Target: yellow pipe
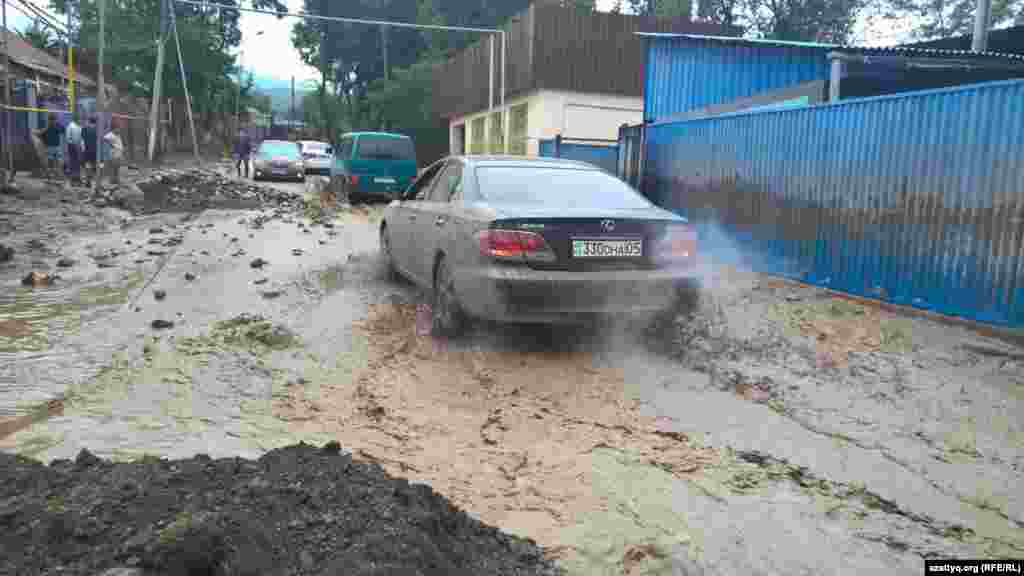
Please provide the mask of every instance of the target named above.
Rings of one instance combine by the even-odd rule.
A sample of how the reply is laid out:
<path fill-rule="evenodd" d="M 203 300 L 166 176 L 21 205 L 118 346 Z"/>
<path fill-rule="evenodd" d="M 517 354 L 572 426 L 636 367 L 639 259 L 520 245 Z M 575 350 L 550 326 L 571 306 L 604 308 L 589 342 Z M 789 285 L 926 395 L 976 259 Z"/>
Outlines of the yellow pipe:
<path fill-rule="evenodd" d="M 68 87 L 69 99 L 69 106 L 73 114 L 76 109 L 75 94 L 75 73 L 73 55 L 73 48 L 69 40 L 68 45 L 68 57 L 69 83 Z"/>

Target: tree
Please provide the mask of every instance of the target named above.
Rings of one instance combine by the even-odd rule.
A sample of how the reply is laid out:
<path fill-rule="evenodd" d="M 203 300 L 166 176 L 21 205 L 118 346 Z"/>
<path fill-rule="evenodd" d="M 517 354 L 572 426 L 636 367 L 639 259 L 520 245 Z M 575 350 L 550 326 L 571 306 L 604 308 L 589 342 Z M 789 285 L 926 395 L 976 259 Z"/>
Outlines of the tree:
<path fill-rule="evenodd" d="M 920 23 L 912 33 L 918 38 L 933 38 L 972 34 L 977 0 L 889 0 L 883 12 L 888 19 L 912 19 Z M 1024 24 L 1024 0 L 991 0 L 991 23 L 993 27 L 1012 24 Z"/>
<path fill-rule="evenodd" d="M 744 31 L 746 35 L 758 38 L 793 41 L 824 42 L 842 44 L 848 40 L 858 16 L 869 0 L 701 0 L 697 13 L 701 19 Z"/>
<path fill-rule="evenodd" d="M 691 7 L 693 3 L 689 0 L 625 0 L 625 4 L 629 9 L 630 13 L 647 16 L 674 17 L 679 17 L 690 18 L 692 10 Z"/>
<path fill-rule="evenodd" d="M 26 29 L 19 33 L 20 37 L 36 48 L 51 54 L 56 54 L 62 44 L 59 38 L 54 34 L 50 28 L 43 23 L 41 19 L 36 18 Z"/>
<path fill-rule="evenodd" d="M 245 107 L 252 89 L 251 82 L 243 82 L 241 86 L 231 78 L 239 69 L 230 50 L 240 45 L 239 11 L 192 5 L 175 4 L 175 14 L 194 112 L 200 118 L 216 114 L 233 116 L 238 98 L 247 99 L 237 103 Z M 104 73 L 122 88 L 137 96 L 150 97 L 156 62 L 155 41 L 159 35 L 161 0 L 119 0 L 107 3 L 105 53 L 108 68 Z M 95 57 L 98 47 L 98 9 L 96 1 L 68 0 L 51 0 L 51 7 L 59 14 L 66 15 L 71 12 L 73 33 L 79 48 L 78 61 L 82 71 L 91 75 L 95 69 Z M 179 64 L 172 39 L 165 67 L 162 72 L 165 96 L 183 100 L 184 91 L 179 74 Z M 283 12 L 288 8 L 278 0 L 245 0 L 252 7 Z M 223 4 L 239 5 L 239 0 L 219 0 Z"/>

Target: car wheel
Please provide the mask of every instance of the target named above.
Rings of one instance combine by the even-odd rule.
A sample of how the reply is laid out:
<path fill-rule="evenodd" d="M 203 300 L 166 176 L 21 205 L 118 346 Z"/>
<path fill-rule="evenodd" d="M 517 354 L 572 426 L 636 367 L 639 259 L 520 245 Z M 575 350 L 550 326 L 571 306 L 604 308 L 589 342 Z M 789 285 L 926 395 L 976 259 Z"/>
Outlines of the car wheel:
<path fill-rule="evenodd" d="M 381 256 L 387 279 L 390 281 L 396 281 L 398 278 L 398 273 L 394 263 L 389 228 L 386 225 L 381 227 L 379 240 Z"/>
<path fill-rule="evenodd" d="M 460 336 L 465 326 L 466 319 L 455 293 L 454 281 L 446 261 L 443 257 L 436 267 L 434 286 L 434 294 L 432 310 L 432 330 L 435 335 L 450 338 Z"/>

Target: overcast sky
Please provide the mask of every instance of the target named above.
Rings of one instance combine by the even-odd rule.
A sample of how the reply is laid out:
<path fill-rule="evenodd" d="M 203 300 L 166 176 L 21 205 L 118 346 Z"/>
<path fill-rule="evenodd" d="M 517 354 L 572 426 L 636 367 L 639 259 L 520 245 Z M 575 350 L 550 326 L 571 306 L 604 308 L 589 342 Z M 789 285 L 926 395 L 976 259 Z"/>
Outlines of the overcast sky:
<path fill-rule="evenodd" d="M 243 36 L 241 51 L 242 64 L 259 77 L 287 80 L 294 76 L 297 83 L 317 77 L 316 71 L 302 63 L 290 40 L 290 30 L 296 19 L 292 18 L 278 19 L 274 16 L 244 12 L 240 24 Z M 894 27 L 891 23 L 867 16 L 859 22 L 853 39 L 856 43 L 877 45 L 894 44 L 906 38 L 906 27 Z M 24 14 L 28 11 L 12 1 L 7 3 L 9 26 L 15 30 L 23 30 L 32 20 Z M 291 12 L 298 12 L 302 5 L 302 0 L 284 0 Z M 598 10 L 609 10 L 614 4 L 614 0 L 597 0 Z M 46 0 L 25 0 L 51 13 Z M 55 14 L 53 20 L 62 22 Z"/>

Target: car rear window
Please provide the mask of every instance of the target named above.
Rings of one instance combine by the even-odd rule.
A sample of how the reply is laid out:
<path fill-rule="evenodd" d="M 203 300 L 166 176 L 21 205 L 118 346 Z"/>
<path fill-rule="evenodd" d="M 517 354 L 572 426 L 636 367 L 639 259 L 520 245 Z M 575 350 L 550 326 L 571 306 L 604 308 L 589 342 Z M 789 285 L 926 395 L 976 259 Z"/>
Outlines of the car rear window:
<path fill-rule="evenodd" d="M 262 155 L 273 156 L 282 156 L 297 159 L 301 157 L 300 149 L 297 144 L 284 142 L 276 143 L 269 143 L 265 142 L 260 147 L 260 152 Z"/>
<path fill-rule="evenodd" d="M 325 143 L 312 142 L 303 144 L 303 153 L 313 153 L 323 155 L 327 155 L 327 150 L 331 147 Z"/>
<path fill-rule="evenodd" d="M 479 194 L 483 200 L 495 204 L 521 204 L 559 208 L 575 208 L 586 207 L 632 209 L 651 208 L 650 202 L 619 179 L 599 170 L 547 167 L 482 166 L 475 169 Z"/>
<path fill-rule="evenodd" d="M 370 137 L 364 136 L 359 138 L 357 146 L 358 159 L 371 160 L 415 160 L 415 153 L 412 141 L 407 138 L 379 137 Z"/>

